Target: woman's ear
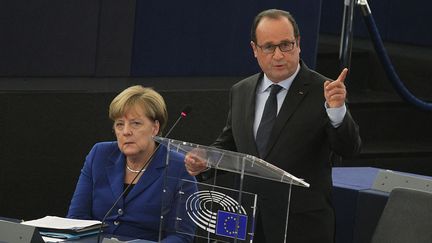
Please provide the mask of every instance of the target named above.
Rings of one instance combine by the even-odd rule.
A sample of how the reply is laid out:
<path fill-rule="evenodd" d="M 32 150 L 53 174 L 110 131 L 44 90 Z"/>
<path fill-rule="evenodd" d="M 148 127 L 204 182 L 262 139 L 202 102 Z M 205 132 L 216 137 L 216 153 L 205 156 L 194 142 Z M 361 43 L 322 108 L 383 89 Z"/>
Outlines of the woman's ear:
<path fill-rule="evenodd" d="M 152 135 L 155 136 L 159 134 L 160 126 L 160 124 L 158 120 L 155 120 L 153 126 L 152 131 Z"/>

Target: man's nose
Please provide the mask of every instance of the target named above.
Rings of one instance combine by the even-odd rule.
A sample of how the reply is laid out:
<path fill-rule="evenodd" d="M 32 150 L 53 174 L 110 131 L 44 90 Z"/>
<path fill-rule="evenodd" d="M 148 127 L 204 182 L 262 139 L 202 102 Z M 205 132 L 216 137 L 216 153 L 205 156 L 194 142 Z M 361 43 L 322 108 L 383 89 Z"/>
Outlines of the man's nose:
<path fill-rule="evenodd" d="M 275 50 L 273 54 L 273 58 L 276 59 L 280 59 L 284 57 L 284 53 L 281 51 L 279 46 L 278 45 L 275 49 Z"/>

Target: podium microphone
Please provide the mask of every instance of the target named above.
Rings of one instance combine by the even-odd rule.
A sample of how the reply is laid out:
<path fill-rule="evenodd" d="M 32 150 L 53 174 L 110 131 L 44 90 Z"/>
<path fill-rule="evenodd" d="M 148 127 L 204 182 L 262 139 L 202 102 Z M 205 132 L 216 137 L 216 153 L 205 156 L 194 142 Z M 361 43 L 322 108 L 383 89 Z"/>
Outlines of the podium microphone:
<path fill-rule="evenodd" d="M 187 117 L 187 116 L 191 111 L 192 109 L 190 105 L 186 105 L 182 110 L 182 113 L 181 111 L 180 115 L 175 122 L 171 127 L 167 133 L 166 133 L 164 137 L 168 137 L 173 129 L 175 128 L 179 121 L 183 118 Z"/>
<path fill-rule="evenodd" d="M 97 241 L 95 242 L 99 243 L 100 242 L 100 238 L 103 226 L 107 218 L 117 204 L 123 197 L 126 192 L 130 187 L 137 179 L 140 174 L 141 173 L 137 173 L 137 175 L 133 178 L 131 182 L 123 191 L 120 195 L 115 201 L 111 207 L 104 216 L 101 222 L 101 226 L 99 228 L 97 235 Z M 169 130 L 163 137 L 168 137 L 172 131 L 177 125 L 181 119 L 186 117 L 190 113 L 192 109 L 190 105 L 185 105 L 187 106 L 184 106 L 179 116 Z M 147 161 L 140 170 L 141 171 L 146 167 L 149 161 L 151 161 L 158 150 L 160 146 L 160 144 L 158 144 L 154 151 L 152 153 Z M 113 241 L 116 242 L 120 242 L 118 241 Z M 112 239 L 111 242 L 113 242 Z"/>

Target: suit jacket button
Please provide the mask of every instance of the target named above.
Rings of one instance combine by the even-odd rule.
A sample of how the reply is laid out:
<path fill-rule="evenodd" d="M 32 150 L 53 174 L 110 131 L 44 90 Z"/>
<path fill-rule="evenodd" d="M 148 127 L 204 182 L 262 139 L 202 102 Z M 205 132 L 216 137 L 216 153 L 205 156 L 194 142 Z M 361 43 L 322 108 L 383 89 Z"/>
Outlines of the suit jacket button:
<path fill-rule="evenodd" d="M 124 214 L 124 212 L 120 207 L 118 210 L 118 215 L 120 215 L 120 216 Z"/>
<path fill-rule="evenodd" d="M 118 226 L 120 223 L 119 221 L 114 221 L 114 225 Z"/>

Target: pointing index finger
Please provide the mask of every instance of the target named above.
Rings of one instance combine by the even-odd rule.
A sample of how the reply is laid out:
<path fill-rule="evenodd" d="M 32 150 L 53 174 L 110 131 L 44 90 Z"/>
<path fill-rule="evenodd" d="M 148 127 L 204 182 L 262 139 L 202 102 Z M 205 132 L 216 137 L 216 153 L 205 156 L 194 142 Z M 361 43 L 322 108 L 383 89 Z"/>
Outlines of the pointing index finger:
<path fill-rule="evenodd" d="M 348 69 L 346 68 L 344 68 L 338 77 L 336 81 L 340 82 L 344 82 L 347 75 Z"/>

